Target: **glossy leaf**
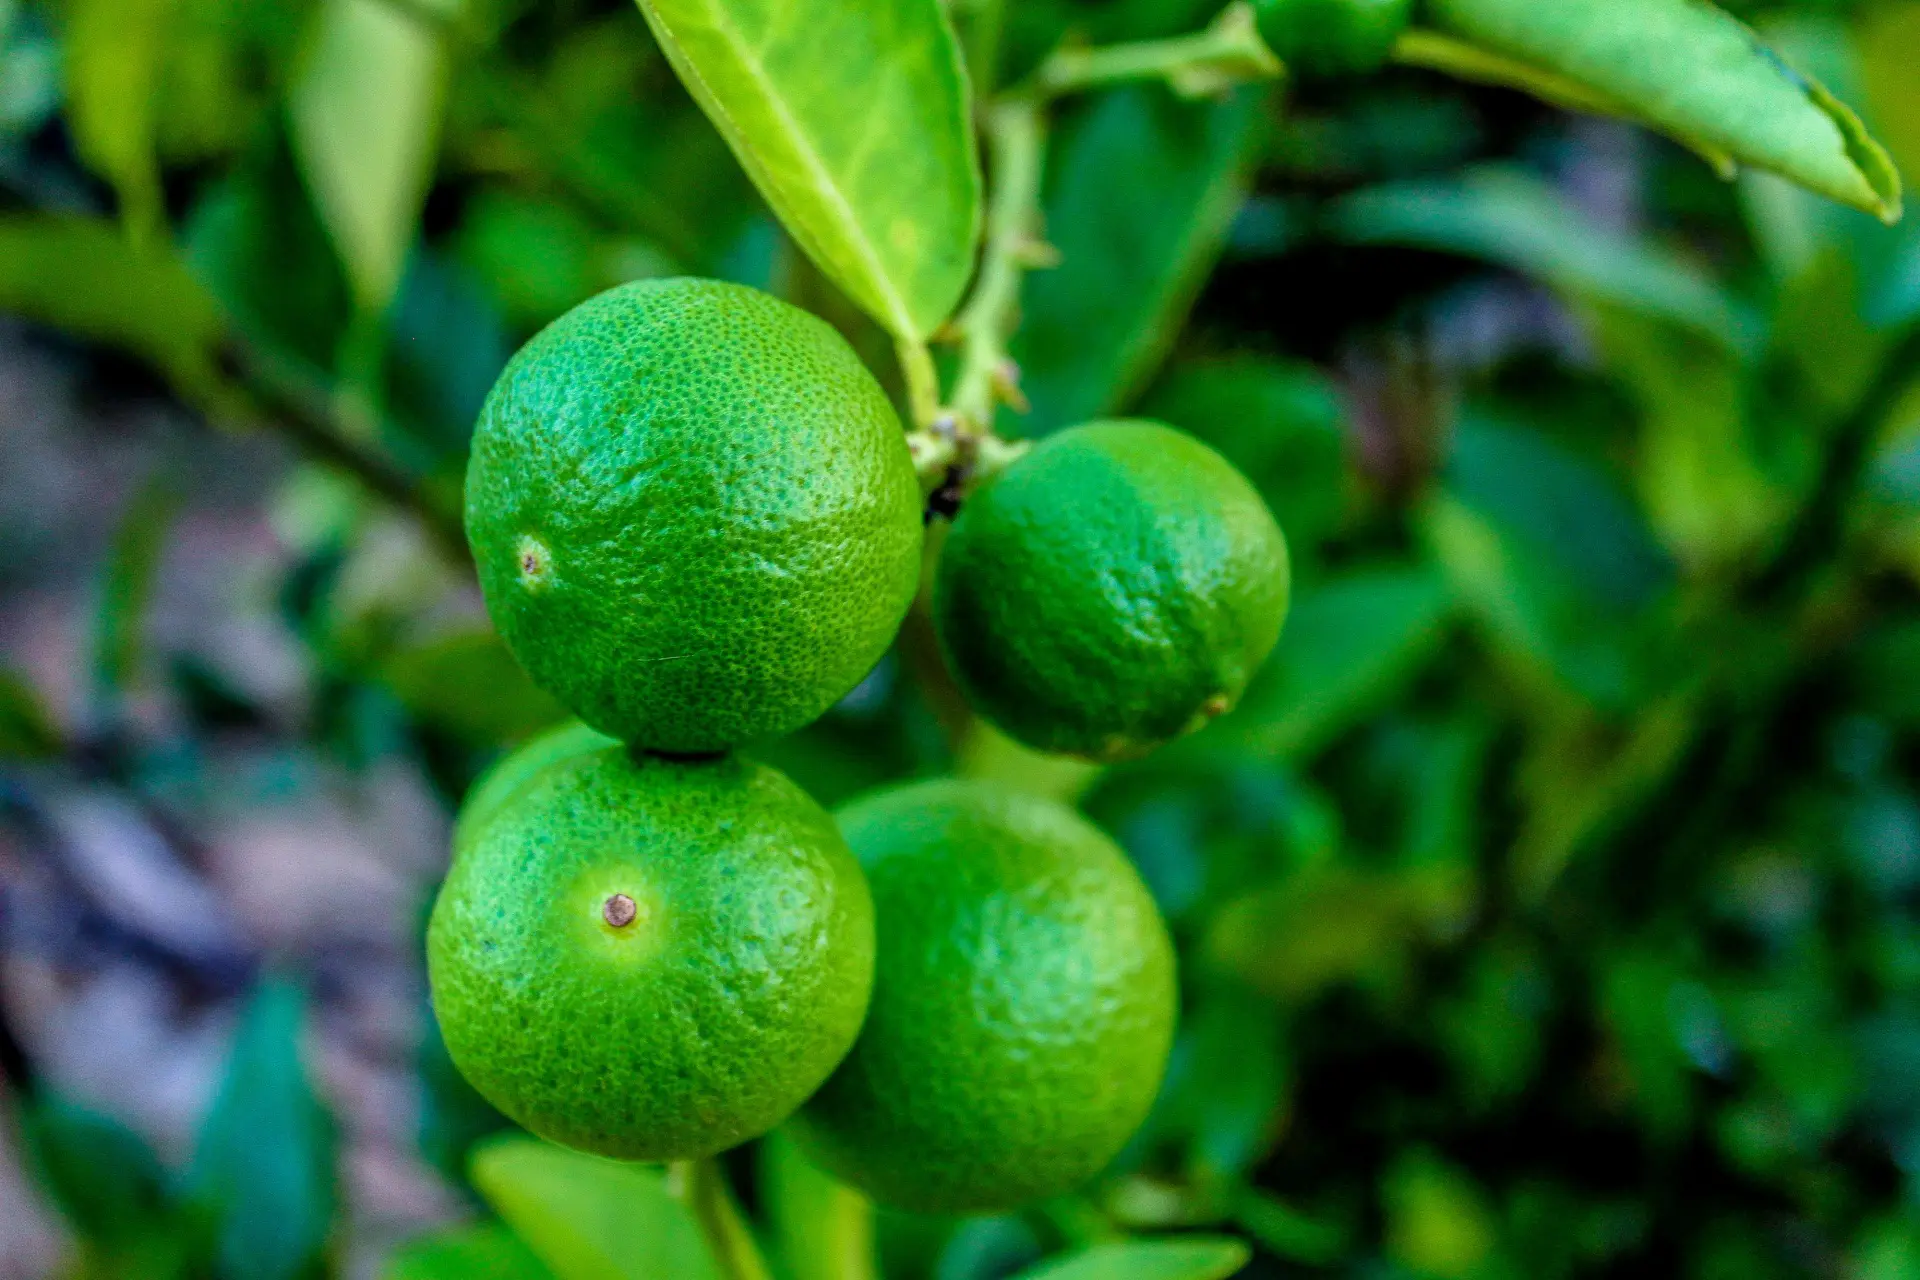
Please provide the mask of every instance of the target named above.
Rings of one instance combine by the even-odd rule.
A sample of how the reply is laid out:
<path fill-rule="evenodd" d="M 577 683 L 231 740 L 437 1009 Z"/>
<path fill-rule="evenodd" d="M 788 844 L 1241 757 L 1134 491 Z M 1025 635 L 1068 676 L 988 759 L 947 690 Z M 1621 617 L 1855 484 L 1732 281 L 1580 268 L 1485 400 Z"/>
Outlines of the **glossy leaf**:
<path fill-rule="evenodd" d="M 532 1250 L 508 1228 L 496 1223 L 470 1227 L 409 1243 L 394 1253 L 381 1273 L 382 1280 L 552 1280 L 553 1274 Z"/>
<path fill-rule="evenodd" d="M 1241 1270 L 1252 1254 L 1244 1242 L 1232 1238 L 1196 1236 L 1163 1240 L 1141 1240 L 1099 1245 L 1048 1261 L 1019 1273 L 1018 1280 L 1221 1280 Z"/>
<path fill-rule="evenodd" d="M 639 0 L 640 8 L 674 66 L 796 241 L 850 297 L 897 337 L 927 336 L 951 314 L 971 273 L 981 200 L 967 82 L 953 34 L 939 0 L 893 0 L 881 5 L 852 0 Z"/>
<path fill-rule="evenodd" d="M 0 218 L 0 309 L 112 346 L 142 357 L 192 390 L 210 379 L 211 352 L 223 329 L 217 306 L 180 261 L 165 247 L 138 248 L 111 224 L 101 219 L 58 215 L 24 214 Z"/>
<path fill-rule="evenodd" d="M 440 7 L 429 0 L 421 14 L 380 0 L 321 0 L 318 29 L 289 98 L 291 134 L 301 171 L 364 311 L 384 309 L 398 287 L 416 229 L 435 155 L 446 71 L 444 51 L 426 16 Z"/>
<path fill-rule="evenodd" d="M 711 1257 L 695 1222 L 666 1189 L 664 1174 L 656 1167 L 625 1164 L 577 1153 L 520 1134 L 490 1139 L 475 1147 L 470 1164 L 471 1181 L 492 1206 L 560 1280 L 661 1280 L 720 1280 Z"/>
<path fill-rule="evenodd" d="M 1421 180 L 1370 188 L 1344 199 L 1331 212 L 1331 225 L 1336 235 L 1355 243 L 1400 245 L 1455 253 L 1494 263 L 1535 277 L 1575 299 L 1599 300 L 1671 322 L 1737 350 L 1752 346 L 1756 325 L 1699 266 L 1647 239 L 1626 237 L 1595 225 L 1583 212 L 1541 180 L 1512 169 L 1481 169 L 1456 180 Z"/>
<path fill-rule="evenodd" d="M 1536 0 L 1430 0 L 1424 16 L 1436 29 L 1589 92 L 1594 109 L 1618 109 L 1708 154 L 1779 173 L 1829 197 L 1892 221 L 1900 215 L 1900 180 L 1887 154 L 1868 134 L 1857 116 L 1819 83 L 1790 66 L 1735 17 L 1699 0 L 1610 0 L 1606 3 L 1541 4 Z"/>
<path fill-rule="evenodd" d="M 1023 292 L 1023 318 L 1012 347 L 1033 412 L 1026 419 L 1010 419 L 1004 424 L 1023 434 L 1039 434 L 1114 410 L 1143 385 L 1168 348 L 1223 242 L 1226 230 L 1243 197 L 1263 97 L 1247 88 L 1220 102 L 1183 103 L 1162 90 L 1141 88 L 1108 93 L 1056 149 L 1045 201 L 1046 224 L 1060 264 L 1028 275 Z"/>
<path fill-rule="evenodd" d="M 301 1052 L 305 1012 L 302 992 L 282 980 L 270 979 L 258 989 L 244 1012 L 215 1102 L 201 1129 L 188 1181 L 193 1198 L 214 1219 L 219 1273 L 228 1280 L 291 1280 L 308 1275 L 324 1257 L 335 1205 L 333 1125 L 306 1075 Z"/>

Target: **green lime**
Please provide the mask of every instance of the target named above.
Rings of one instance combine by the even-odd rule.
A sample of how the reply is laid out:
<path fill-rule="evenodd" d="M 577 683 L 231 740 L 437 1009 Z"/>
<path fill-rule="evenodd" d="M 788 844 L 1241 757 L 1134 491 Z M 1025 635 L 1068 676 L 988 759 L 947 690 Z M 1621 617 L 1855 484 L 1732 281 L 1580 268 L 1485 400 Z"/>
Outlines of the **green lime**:
<path fill-rule="evenodd" d="M 1231 708 L 1278 638 L 1289 600 L 1286 540 L 1256 490 L 1218 452 L 1170 427 L 1146 421 L 1103 421 L 1070 428 L 1049 437 L 966 500 L 946 540 L 935 576 L 932 609 L 942 649 L 968 701 L 995 726 L 1034 749 L 1106 761 L 1137 756 Z"/>
<path fill-rule="evenodd" d="M 639 747 L 674 753 L 709 752 L 801 727 L 859 682 L 888 646 L 916 590 L 921 540 L 921 497 L 901 427 L 884 393 L 844 340 L 824 322 L 767 294 L 714 280 L 672 279 L 626 284 L 590 299 L 552 323 L 514 357 L 488 397 L 476 430 L 466 487 L 466 524 L 489 610 L 506 642 L 534 679 L 593 727 Z"/>
<path fill-rule="evenodd" d="M 1352 75 L 1375 70 L 1386 63 L 1398 36 L 1408 27 L 1414 10 L 1414 0 L 1254 0 L 1257 26 L 1264 41 L 1290 70 L 1316 76 Z"/>
<path fill-rule="evenodd" d="M 829 816 L 781 773 L 736 757 L 676 762 L 615 747 L 556 758 L 505 798 L 460 851 L 435 905 L 427 937 L 434 1008 L 451 1058 L 470 1083 L 502 1112 L 543 1137 L 594 1153 L 629 1159 L 690 1159 L 730 1147 L 777 1125 L 823 1081 L 853 1042 L 868 1003 L 874 952 L 872 907 L 864 877 Z"/>
<path fill-rule="evenodd" d="M 498 760 L 474 782 L 461 806 L 454 828 L 452 843 L 456 850 L 463 848 L 485 821 L 528 780 L 555 761 L 613 746 L 615 741 L 574 719 L 537 734 Z"/>
<path fill-rule="evenodd" d="M 1123 853 L 1100 831 L 1060 803 L 979 783 L 938 781 L 884 791 L 843 809 L 840 822 L 873 888 L 878 940 L 873 1000 L 865 1025 L 849 1057 L 795 1119 L 795 1136 L 821 1165 L 885 1203 L 926 1212 L 992 1212 L 1074 1188 L 1105 1166 L 1139 1126 L 1153 1100 L 1167 1059 L 1177 1002 L 1173 950 L 1156 906 Z"/>

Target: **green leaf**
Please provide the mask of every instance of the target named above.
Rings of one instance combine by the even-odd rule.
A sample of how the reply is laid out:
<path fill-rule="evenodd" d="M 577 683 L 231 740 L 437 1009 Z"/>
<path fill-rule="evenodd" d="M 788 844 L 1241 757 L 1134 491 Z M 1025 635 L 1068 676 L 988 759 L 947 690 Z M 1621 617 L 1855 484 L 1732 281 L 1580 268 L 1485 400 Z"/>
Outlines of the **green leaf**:
<path fill-rule="evenodd" d="M 778 1130 L 760 1144 L 759 1185 L 790 1280 L 874 1280 L 877 1276 L 872 1205 L 863 1194 L 836 1180 L 810 1162 L 784 1133 Z"/>
<path fill-rule="evenodd" d="M 1105 95 L 1056 151 L 1045 202 L 1046 225 L 1061 258 L 1057 267 L 1028 274 L 1023 290 L 1023 318 L 1012 347 L 1032 416 L 1006 424 L 1025 434 L 1040 434 L 1114 410 L 1145 383 L 1177 333 L 1242 201 L 1263 101 L 1261 91 L 1247 88 L 1220 102 L 1185 104 L 1159 88 L 1132 88 Z"/>
<path fill-rule="evenodd" d="M 58 754 L 60 747 L 60 733 L 53 718 L 34 689 L 24 678 L 5 668 L 0 668 L 0 760 L 39 760 Z"/>
<path fill-rule="evenodd" d="M 1702 152 L 1778 173 L 1834 199 L 1894 222 L 1900 214 L 1900 179 L 1889 158 L 1852 111 L 1817 82 L 1790 66 L 1735 17 L 1699 0 L 1610 0 L 1606 3 L 1541 4 L 1538 0 L 1430 0 L 1424 16 L 1437 29 L 1587 92 L 1590 108 L 1629 115 Z"/>
<path fill-rule="evenodd" d="M 1099 1245 L 1042 1263 L 1020 1273 L 1017 1280 L 1222 1280 L 1240 1270 L 1252 1255 L 1245 1243 L 1235 1238 L 1194 1236 L 1174 1239 L 1133 1241 Z"/>
<path fill-rule="evenodd" d="M 1386 1242 L 1389 1255 L 1417 1274 L 1444 1280 L 1472 1280 L 1486 1274 L 1498 1241 L 1498 1226 L 1484 1192 L 1467 1172 L 1417 1149 L 1401 1156 L 1383 1178 L 1382 1197 L 1387 1215 Z"/>
<path fill-rule="evenodd" d="M 1472 412 L 1461 421 L 1444 492 L 1431 499 L 1423 514 L 1423 531 L 1451 582 L 1498 644 L 1598 707 L 1624 711 L 1647 692 L 1641 641 L 1647 612 L 1674 580 L 1672 566 L 1639 518 L 1639 513 L 1603 473 L 1538 431 Z"/>
<path fill-rule="evenodd" d="M 382 663 L 381 679 L 410 712 L 475 745 L 490 745 L 522 738 L 560 720 L 566 713 L 557 701 L 533 684 L 492 629 L 483 627 L 459 632 L 398 650 Z"/>
<path fill-rule="evenodd" d="M 216 1099 L 201 1129 L 189 1177 L 192 1198 L 211 1213 L 216 1223 L 218 1265 L 223 1280 L 292 1280 L 312 1274 L 323 1259 L 335 1206 L 333 1126 L 303 1069 L 301 1045 L 305 1014 L 302 992 L 283 980 L 270 979 L 259 988 L 243 1015 Z"/>
<path fill-rule="evenodd" d="M 1428 921 L 1453 925 L 1458 903 L 1434 901 L 1418 878 L 1385 874 L 1332 864 L 1279 878 L 1226 904 L 1214 917 L 1204 942 L 1207 961 L 1237 976 L 1270 997 L 1298 1008 L 1331 985 L 1406 974 L 1411 946 Z"/>
<path fill-rule="evenodd" d="M 1549 185 L 1517 170 L 1485 167 L 1452 180 L 1419 180 L 1365 189 L 1337 203 L 1329 214 L 1332 233 L 1353 243 L 1402 245 L 1454 253 L 1501 265 L 1539 279 L 1575 300 L 1605 302 L 1670 322 L 1736 350 L 1750 349 L 1756 336 L 1755 320 L 1735 305 L 1704 270 L 1650 240 L 1620 235 L 1597 225 Z"/>
<path fill-rule="evenodd" d="M 63 50 L 69 117 L 79 151 L 87 163 L 114 185 L 129 234 L 143 244 L 155 240 L 164 215 L 156 146 L 156 103 L 168 37 L 178 0 L 77 0 L 68 8 L 68 23 Z"/>
<path fill-rule="evenodd" d="M 1427 569 L 1375 568 L 1355 571 L 1301 592 L 1295 602 L 1275 654 L 1237 710 L 1223 718 L 1216 733 L 1261 754 L 1295 756 L 1311 754 L 1372 709 L 1389 700 L 1436 647 L 1452 603 L 1440 578 Z"/>
<path fill-rule="evenodd" d="M 0 218 L 0 309 L 81 337 L 126 350 L 152 363 L 189 391 L 206 387 L 211 378 L 211 353 L 224 328 L 217 305 L 166 246 L 137 247 L 106 220 L 62 215 L 25 214 Z"/>
<path fill-rule="evenodd" d="M 209 185 L 185 221 L 182 250 L 188 266 L 224 311 L 233 326 L 260 345 L 285 352 L 319 371 L 331 366 L 353 311 L 351 284 L 299 179 L 288 147 L 278 140 L 272 150 Z"/>
<path fill-rule="evenodd" d="M 33 1102 L 22 1116 L 21 1133 L 38 1185 L 47 1192 L 75 1230 L 90 1241 L 112 1244 L 125 1243 L 151 1232 L 168 1210 L 165 1173 L 147 1143 L 116 1120 L 58 1098 L 46 1097 Z"/>
<path fill-rule="evenodd" d="M 537 1255 L 507 1227 L 494 1223 L 464 1228 L 409 1243 L 394 1252 L 381 1274 L 383 1280 L 552 1280 L 553 1273 L 542 1263 Z"/>
<path fill-rule="evenodd" d="M 923 339 L 950 316 L 970 275 L 981 216 L 981 195 L 967 81 L 952 30 L 939 0 L 812 0 L 804 5 L 774 0 L 638 0 L 641 10 L 675 68 L 800 246 L 852 299 L 899 338 Z"/>
<path fill-rule="evenodd" d="M 323 0 L 316 34 L 288 103 L 295 154 L 323 221 L 345 266 L 362 311 L 377 312 L 386 306 L 398 287 L 430 179 L 437 142 L 447 69 L 441 40 L 424 16 L 383 0 Z M 428 14 L 440 8 L 434 0 L 423 0 Z"/>
<path fill-rule="evenodd" d="M 1747 389 L 1742 366 L 1724 349 L 1675 332 L 1669 325 L 1614 308 L 1597 308 L 1591 319 L 1606 365 L 1641 410 L 1638 456 L 1634 474 L 1641 505 L 1664 544 L 1682 564 L 1694 569 L 1736 562 L 1768 546 L 1792 511 L 1791 494 L 1762 464 L 1747 412 Z"/>
<path fill-rule="evenodd" d="M 1234 1211 L 1234 1221 L 1267 1250 L 1283 1258 L 1313 1266 L 1324 1267 L 1335 1263 L 1348 1247 L 1348 1232 L 1337 1225 L 1303 1214 L 1265 1191 L 1250 1187 L 1240 1197 Z"/>
<path fill-rule="evenodd" d="M 473 1184 L 560 1280 L 663 1280 L 721 1280 L 698 1227 L 667 1189 L 659 1168 L 625 1164 L 573 1152 L 526 1136 L 510 1135 L 485 1141 L 474 1149 L 470 1169 Z"/>

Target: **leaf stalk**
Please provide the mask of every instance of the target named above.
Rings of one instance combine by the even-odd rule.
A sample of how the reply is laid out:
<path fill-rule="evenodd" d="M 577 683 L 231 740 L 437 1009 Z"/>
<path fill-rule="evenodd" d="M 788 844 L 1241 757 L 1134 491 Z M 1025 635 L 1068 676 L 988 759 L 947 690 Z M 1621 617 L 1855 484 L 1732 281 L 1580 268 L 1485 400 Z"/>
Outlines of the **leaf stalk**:
<path fill-rule="evenodd" d="M 702 1233 L 720 1275 L 726 1280 L 772 1280 L 771 1273 L 726 1183 L 718 1163 L 711 1158 L 669 1163 L 667 1174 L 667 1189 L 691 1214 Z"/>

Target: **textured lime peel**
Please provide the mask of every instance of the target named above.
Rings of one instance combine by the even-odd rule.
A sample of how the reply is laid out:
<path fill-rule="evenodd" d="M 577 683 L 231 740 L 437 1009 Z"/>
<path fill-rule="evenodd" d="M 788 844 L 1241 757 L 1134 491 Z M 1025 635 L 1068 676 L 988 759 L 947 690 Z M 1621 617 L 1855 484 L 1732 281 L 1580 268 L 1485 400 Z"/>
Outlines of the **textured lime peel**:
<path fill-rule="evenodd" d="M 534 1133 L 579 1149 L 626 1159 L 689 1159 L 724 1150 L 776 1126 L 819 1086 L 851 1046 L 866 1010 L 874 958 L 873 910 L 864 877 L 831 818 L 782 774 L 735 757 L 681 764 L 612 747 L 555 755 L 465 824 L 461 849 L 434 908 L 428 934 L 428 962 L 436 1015 L 455 1065 L 488 1100 Z"/>
<path fill-rule="evenodd" d="M 641 748 L 683 754 L 708 753 L 798 728 L 816 718 L 865 676 L 890 643 L 917 589 L 922 534 L 920 490 L 900 424 L 881 388 L 841 336 L 819 319 L 758 291 L 714 281 L 680 279 L 629 284 L 593 298 L 551 324 L 516 355 L 487 399 L 475 437 L 466 491 L 467 527 L 489 613 L 529 675 L 594 728 Z"/>
<path fill-rule="evenodd" d="M 872 885 L 878 938 L 873 1004 L 854 1051 L 793 1122 L 796 1138 L 821 1164 L 881 1202 L 927 1212 L 993 1212 L 1071 1190 L 1104 1167 L 1138 1128 L 1155 1097 L 1169 1052 L 1177 1000 L 1173 949 L 1155 904 L 1124 854 L 1099 830 L 1060 803 L 978 782 L 939 781 L 882 791 L 842 810 L 840 822 Z"/>

